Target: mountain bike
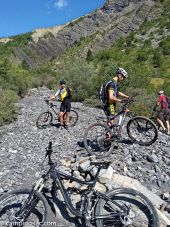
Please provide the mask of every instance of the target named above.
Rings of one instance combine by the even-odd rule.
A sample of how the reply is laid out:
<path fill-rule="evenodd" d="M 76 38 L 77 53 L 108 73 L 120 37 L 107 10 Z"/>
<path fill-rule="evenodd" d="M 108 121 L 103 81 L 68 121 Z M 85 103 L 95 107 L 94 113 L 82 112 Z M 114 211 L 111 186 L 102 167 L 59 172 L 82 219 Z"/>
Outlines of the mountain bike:
<path fill-rule="evenodd" d="M 99 158 L 108 156 L 112 151 L 113 145 L 112 147 L 112 142 L 121 142 L 124 128 L 126 128 L 128 136 L 134 144 L 135 143 L 145 146 L 148 146 L 152 144 L 157 140 L 158 136 L 158 131 L 156 126 L 154 122 L 148 118 L 141 116 L 136 116 L 131 112 L 130 112 L 128 108 L 130 104 L 132 104 L 135 100 L 131 98 L 129 99 L 124 99 L 124 104 L 119 112 L 115 115 L 107 118 L 106 122 L 111 122 L 110 128 L 106 123 L 98 122 L 91 125 L 87 127 L 84 133 L 83 139 L 84 145 L 86 149 L 90 155 L 95 155 Z"/>
<path fill-rule="evenodd" d="M 48 110 L 40 114 L 36 122 L 36 126 L 40 129 L 43 129 L 51 125 L 52 125 L 53 120 L 55 120 L 59 121 L 59 115 L 56 110 L 58 107 L 58 106 L 53 104 L 53 103 L 46 99 L 44 100 L 49 107 Z M 75 126 L 78 120 L 78 114 L 75 110 L 71 109 L 70 112 L 70 127 L 71 127 Z M 66 112 L 64 112 L 63 119 L 64 126 L 66 123 Z"/>
<path fill-rule="evenodd" d="M 158 227 L 159 225 L 159 221 L 157 212 L 151 202 L 141 193 L 131 189 L 125 188 L 120 188 L 111 190 L 104 194 L 94 189 L 101 169 L 108 168 L 110 162 L 104 161 L 97 162 L 95 161 L 91 162 L 91 168 L 97 167 L 96 175 L 90 181 L 81 180 L 77 178 L 59 170 L 57 164 L 53 162 L 51 156 L 53 151 L 51 140 L 46 150 L 45 158 L 48 158 L 49 170 L 43 170 L 43 173 L 34 186 L 30 189 L 20 189 L 8 192 L 0 197 L 0 219 L 1 227 L 8 226 L 26 226 L 26 223 L 36 223 L 36 226 L 43 226 L 50 219 L 50 209 L 45 197 L 45 186 L 50 182 L 52 186 L 50 190 L 54 202 L 57 195 L 57 191 L 59 189 L 64 199 L 64 204 L 66 204 L 68 209 L 71 213 L 82 221 L 81 226 L 88 227 L 96 225 L 98 227 L 111 226 L 119 227 L 117 226 Z M 88 186 L 86 190 L 81 193 L 80 207 L 76 208 L 73 204 L 68 193 L 68 189 L 66 190 L 63 184 L 63 180 L 67 180 L 75 181 Z"/>

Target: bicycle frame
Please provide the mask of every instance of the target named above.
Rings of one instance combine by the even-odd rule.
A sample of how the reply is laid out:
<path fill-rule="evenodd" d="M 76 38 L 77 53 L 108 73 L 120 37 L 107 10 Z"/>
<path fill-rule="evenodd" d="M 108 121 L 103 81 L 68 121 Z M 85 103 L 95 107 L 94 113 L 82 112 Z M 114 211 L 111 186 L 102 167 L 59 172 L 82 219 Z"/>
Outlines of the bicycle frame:
<path fill-rule="evenodd" d="M 89 212 L 89 210 L 87 210 L 92 208 L 89 204 L 93 195 L 96 195 L 98 199 L 96 200 L 95 204 L 97 204 L 98 200 L 102 198 L 106 200 L 111 202 L 112 204 L 116 204 L 121 210 L 123 212 L 105 215 L 101 215 L 95 216 L 95 218 L 90 217 L 90 220 L 93 221 L 99 219 L 105 219 L 112 218 L 117 216 L 121 217 L 127 215 L 127 208 L 121 206 L 117 203 L 116 202 L 111 200 L 108 196 L 102 193 L 95 190 L 94 189 L 95 185 L 101 169 L 100 165 L 98 169 L 96 175 L 93 180 L 87 181 L 83 181 L 77 178 L 66 173 L 64 173 L 60 171 L 55 168 L 57 166 L 53 163 L 50 168 L 46 174 L 44 175 L 38 180 L 36 185 L 34 186 L 33 191 L 39 190 L 37 191 L 41 192 L 44 186 L 45 182 L 49 177 L 50 176 L 53 180 L 52 185 L 52 189 L 53 195 L 56 190 L 56 182 L 58 187 L 60 191 L 68 208 L 73 215 L 80 218 L 84 218 L 85 214 Z M 66 189 L 65 189 L 63 184 L 62 179 L 72 180 L 73 181 L 89 186 L 89 187 L 86 193 L 86 198 L 85 202 L 87 203 L 86 209 L 81 211 L 79 211 L 75 208 L 74 207 L 68 194 Z"/>
<path fill-rule="evenodd" d="M 122 108 L 122 110 L 114 116 L 108 119 L 111 121 L 115 121 L 114 120 L 119 117 L 118 123 L 116 124 L 112 123 L 111 128 L 111 129 L 115 129 L 113 128 L 116 127 L 118 131 L 119 134 L 121 134 L 122 130 L 127 114 L 128 112 L 129 114 L 130 119 L 134 118 L 133 117 L 132 115 L 127 108 L 127 106 L 124 106 L 124 108 Z"/>
<path fill-rule="evenodd" d="M 32 188 L 31 192 L 25 202 L 17 213 L 15 219 L 17 221 L 25 221 L 33 207 L 38 201 L 36 197 L 36 192 L 42 193 L 46 193 L 43 191 L 46 181 L 51 178 L 53 180 L 52 184 L 52 188 L 51 192 L 54 200 L 56 190 L 59 189 L 70 212 L 77 217 L 82 218 L 85 222 L 87 227 L 90 226 L 90 221 L 94 221 L 98 219 L 107 219 L 112 218 L 117 216 L 119 217 L 127 215 L 128 212 L 127 207 L 123 207 L 103 193 L 99 192 L 94 189 L 101 169 L 108 166 L 108 162 L 103 162 L 97 163 L 98 169 L 96 174 L 93 180 L 87 181 L 81 180 L 77 178 L 66 173 L 62 172 L 56 168 L 58 163 L 54 163 L 51 158 L 52 151 L 52 142 L 49 142 L 49 146 L 46 149 L 46 153 L 45 158 L 49 157 L 48 158 L 48 165 L 50 166 L 49 170 L 38 179 L 36 183 Z M 86 192 L 82 193 L 82 195 L 85 198 L 81 205 L 82 209 L 80 211 L 74 208 L 73 204 L 63 184 L 62 179 L 70 180 L 89 186 Z M 112 213 L 107 215 L 94 215 L 96 216 L 91 215 L 92 211 L 95 207 L 97 203 L 101 199 L 103 199 L 110 202 L 110 203 L 115 204 L 121 209 L 121 212 Z M 95 196 L 96 199 L 94 204 L 92 204 L 92 196 Z M 93 163 L 91 164 L 96 166 Z"/>
<path fill-rule="evenodd" d="M 58 108 L 58 106 L 53 104 L 50 104 L 49 107 L 49 109 L 53 111 L 56 116 L 58 116 L 59 112 L 54 109 L 54 107 Z"/>

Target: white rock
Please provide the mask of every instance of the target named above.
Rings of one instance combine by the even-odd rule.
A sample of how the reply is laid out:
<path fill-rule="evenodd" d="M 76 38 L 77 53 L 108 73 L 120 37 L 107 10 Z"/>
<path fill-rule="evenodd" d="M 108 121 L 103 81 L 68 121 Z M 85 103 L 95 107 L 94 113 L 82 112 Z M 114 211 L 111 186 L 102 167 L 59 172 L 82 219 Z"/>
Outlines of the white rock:
<path fill-rule="evenodd" d="M 115 174 L 115 172 L 111 166 L 109 166 L 108 169 L 103 169 L 100 171 L 99 178 L 99 182 L 103 184 L 109 182 L 112 178 L 114 172 Z"/>

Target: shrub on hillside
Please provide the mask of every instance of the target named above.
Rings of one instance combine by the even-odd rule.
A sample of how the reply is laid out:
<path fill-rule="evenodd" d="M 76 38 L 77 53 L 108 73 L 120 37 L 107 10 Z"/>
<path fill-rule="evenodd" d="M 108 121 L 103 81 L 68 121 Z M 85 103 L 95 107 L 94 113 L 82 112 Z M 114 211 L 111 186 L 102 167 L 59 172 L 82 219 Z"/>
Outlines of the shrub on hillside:
<path fill-rule="evenodd" d="M 16 102 L 17 98 L 17 96 L 15 92 L 10 90 L 0 90 L 0 125 L 3 125 L 4 123 L 8 123 L 15 119 L 16 117 L 16 108 L 14 103 Z"/>
<path fill-rule="evenodd" d="M 140 115 L 144 116 L 149 117 L 151 116 L 153 112 L 152 110 L 154 105 L 156 101 L 156 94 L 149 95 L 147 92 L 147 90 L 145 89 L 136 88 L 136 89 L 129 88 L 127 91 L 127 92 L 130 96 L 134 97 L 135 101 L 130 107 L 130 110 L 136 114 L 134 115 Z"/>
<path fill-rule="evenodd" d="M 170 55 L 170 36 L 168 36 L 168 37 L 159 43 L 159 45 L 162 49 L 163 54 L 166 55 Z"/>
<path fill-rule="evenodd" d="M 160 52 L 158 49 L 155 49 L 154 53 L 153 54 L 153 63 L 155 67 L 160 67 L 162 63 L 162 60 Z"/>
<path fill-rule="evenodd" d="M 141 51 L 137 53 L 136 60 L 138 62 L 143 62 L 147 60 L 148 58 L 148 54 L 146 52 L 142 51 Z"/>

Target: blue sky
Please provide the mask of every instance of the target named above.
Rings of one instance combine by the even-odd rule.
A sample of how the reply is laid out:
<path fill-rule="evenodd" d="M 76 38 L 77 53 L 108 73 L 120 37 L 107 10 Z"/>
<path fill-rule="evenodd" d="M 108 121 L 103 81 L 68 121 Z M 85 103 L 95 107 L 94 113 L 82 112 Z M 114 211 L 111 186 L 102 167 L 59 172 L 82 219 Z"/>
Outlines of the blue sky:
<path fill-rule="evenodd" d="M 23 33 L 31 31 L 37 28 L 41 28 L 50 27 L 58 25 L 63 24 L 92 11 L 104 4 L 105 0 L 0 0 L 0 37 L 5 37 L 9 36 Z"/>

